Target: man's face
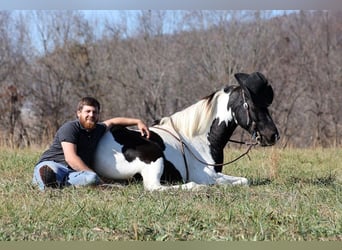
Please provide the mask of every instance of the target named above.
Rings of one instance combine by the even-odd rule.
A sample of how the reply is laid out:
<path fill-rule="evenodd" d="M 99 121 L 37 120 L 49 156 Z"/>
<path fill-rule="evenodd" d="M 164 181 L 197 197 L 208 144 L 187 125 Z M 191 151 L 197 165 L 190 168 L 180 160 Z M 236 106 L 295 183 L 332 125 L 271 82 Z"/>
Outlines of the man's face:
<path fill-rule="evenodd" d="M 79 119 L 82 126 L 87 130 L 91 130 L 95 128 L 97 123 L 99 119 L 99 113 L 96 107 L 84 105 L 81 111 L 77 111 L 77 116 Z"/>

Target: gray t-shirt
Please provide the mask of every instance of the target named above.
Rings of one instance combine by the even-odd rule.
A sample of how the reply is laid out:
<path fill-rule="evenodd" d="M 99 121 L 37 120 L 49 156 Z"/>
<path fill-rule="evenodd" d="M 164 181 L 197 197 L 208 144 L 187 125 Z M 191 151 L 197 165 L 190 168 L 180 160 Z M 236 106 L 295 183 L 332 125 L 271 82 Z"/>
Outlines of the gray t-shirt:
<path fill-rule="evenodd" d="M 89 132 L 84 129 L 78 120 L 77 120 L 67 122 L 59 128 L 49 149 L 44 152 L 41 157 L 38 163 L 45 161 L 53 161 L 67 165 L 64 155 L 62 147 L 61 142 L 69 142 L 75 144 L 77 148 L 77 155 L 91 168 L 92 164 L 94 152 L 99 141 L 102 136 L 106 130 L 106 125 L 103 123 L 97 123 L 96 128 Z"/>

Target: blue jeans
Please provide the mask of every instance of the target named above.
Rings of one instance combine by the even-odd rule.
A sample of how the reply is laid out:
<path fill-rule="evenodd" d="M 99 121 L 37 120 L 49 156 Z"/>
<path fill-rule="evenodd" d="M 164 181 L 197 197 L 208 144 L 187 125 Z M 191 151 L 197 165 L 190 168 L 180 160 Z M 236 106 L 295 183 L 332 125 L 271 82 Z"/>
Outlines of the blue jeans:
<path fill-rule="evenodd" d="M 34 169 L 33 180 L 33 184 L 38 186 L 40 190 L 45 190 L 45 185 L 43 182 L 39 172 L 40 168 L 46 165 L 50 167 L 55 173 L 57 182 L 59 187 L 72 186 L 79 186 L 96 185 L 100 183 L 100 179 L 95 172 L 89 171 L 75 171 L 67 167 L 66 165 L 52 161 L 44 161 L 36 165 Z"/>

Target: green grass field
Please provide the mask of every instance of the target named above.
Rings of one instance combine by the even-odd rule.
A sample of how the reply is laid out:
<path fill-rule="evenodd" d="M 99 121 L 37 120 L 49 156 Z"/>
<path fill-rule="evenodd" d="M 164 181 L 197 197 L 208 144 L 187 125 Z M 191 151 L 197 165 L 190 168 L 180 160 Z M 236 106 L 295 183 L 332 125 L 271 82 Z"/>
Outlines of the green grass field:
<path fill-rule="evenodd" d="M 342 152 L 340 148 L 328 149 L 291 149 L 263 148 L 253 149 L 250 154 L 237 162 L 224 168 L 224 172 L 228 174 L 247 177 L 250 181 L 250 187 L 211 186 L 199 191 L 145 192 L 141 183 L 133 183 L 124 188 L 114 187 L 105 189 L 95 188 L 68 188 L 61 190 L 48 190 L 43 193 L 31 185 L 32 171 L 41 151 L 33 150 L 10 150 L 2 147 L 0 154 L 0 169 L 1 173 L 0 186 L 0 241 L 32 240 L 34 241 L 105 240 L 179 241 L 188 240 L 222 241 L 285 240 L 292 241 L 303 240 L 342 241 Z M 232 150 L 226 153 L 226 161 L 232 159 L 244 151 Z"/>

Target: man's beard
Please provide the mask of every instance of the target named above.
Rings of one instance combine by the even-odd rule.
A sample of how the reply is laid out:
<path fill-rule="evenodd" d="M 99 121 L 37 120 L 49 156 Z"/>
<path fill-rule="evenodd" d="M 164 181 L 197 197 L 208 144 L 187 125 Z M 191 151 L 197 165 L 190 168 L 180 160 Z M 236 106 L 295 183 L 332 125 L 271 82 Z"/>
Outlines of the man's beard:
<path fill-rule="evenodd" d="M 80 122 L 83 127 L 87 130 L 91 130 L 95 128 L 96 126 L 97 121 L 95 120 L 89 120 L 89 119 L 87 120 L 83 118 L 80 118 Z"/>

